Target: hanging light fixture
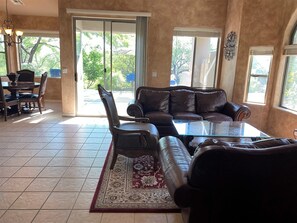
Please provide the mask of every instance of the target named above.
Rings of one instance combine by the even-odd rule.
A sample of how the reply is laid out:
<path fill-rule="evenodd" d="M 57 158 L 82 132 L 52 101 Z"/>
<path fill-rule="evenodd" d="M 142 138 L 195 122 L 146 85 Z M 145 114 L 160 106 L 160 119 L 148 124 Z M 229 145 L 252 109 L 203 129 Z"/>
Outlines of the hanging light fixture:
<path fill-rule="evenodd" d="M 14 27 L 12 21 L 8 16 L 8 7 L 7 0 L 6 1 L 6 18 L 4 21 L 2 25 L 1 34 L 2 32 L 4 36 L 4 40 L 0 42 L 3 42 L 7 44 L 7 46 L 12 46 L 12 44 L 19 44 L 22 42 L 22 38 L 23 32 L 18 30 L 14 31 Z"/>

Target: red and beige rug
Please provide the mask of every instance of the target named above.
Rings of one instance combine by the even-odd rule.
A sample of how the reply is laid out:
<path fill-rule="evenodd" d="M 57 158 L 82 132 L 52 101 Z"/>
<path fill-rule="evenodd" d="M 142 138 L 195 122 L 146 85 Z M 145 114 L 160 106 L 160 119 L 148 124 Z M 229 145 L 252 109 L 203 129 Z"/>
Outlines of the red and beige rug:
<path fill-rule="evenodd" d="M 162 171 L 159 164 L 156 166 L 154 172 L 154 164 L 153 157 L 149 156 L 143 156 L 138 158 L 130 159 L 123 156 L 119 155 L 113 170 L 109 169 L 112 157 L 110 151 L 106 159 L 93 199 L 90 209 L 90 212 L 180 212 L 180 210 L 174 203 L 170 196 L 164 181 Z"/>

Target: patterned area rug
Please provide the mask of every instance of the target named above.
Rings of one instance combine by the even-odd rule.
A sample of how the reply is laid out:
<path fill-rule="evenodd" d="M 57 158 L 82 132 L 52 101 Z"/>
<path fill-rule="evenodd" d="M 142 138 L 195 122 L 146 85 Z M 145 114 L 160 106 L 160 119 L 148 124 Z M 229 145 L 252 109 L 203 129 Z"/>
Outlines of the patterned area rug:
<path fill-rule="evenodd" d="M 90 212 L 164 212 L 180 212 L 180 210 L 174 203 L 169 194 L 163 178 L 163 174 L 159 164 L 158 163 L 154 170 L 154 164 L 153 157 L 149 156 L 143 156 L 138 158 L 130 159 L 123 156 L 119 155 L 113 170 L 109 169 L 112 157 L 109 151 L 94 196 L 90 209 Z"/>

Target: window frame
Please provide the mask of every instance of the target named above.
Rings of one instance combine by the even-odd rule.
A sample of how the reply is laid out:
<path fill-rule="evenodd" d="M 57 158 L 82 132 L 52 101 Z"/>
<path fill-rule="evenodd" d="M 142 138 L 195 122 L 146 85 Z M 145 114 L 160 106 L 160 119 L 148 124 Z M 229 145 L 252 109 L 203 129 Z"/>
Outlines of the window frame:
<path fill-rule="evenodd" d="M 29 30 L 24 33 L 23 38 L 26 37 L 36 37 L 53 38 L 58 38 L 59 40 L 59 49 L 61 52 L 61 49 L 59 33 L 54 31 L 40 31 L 36 30 L 32 31 Z M 18 68 L 21 69 L 28 69 L 26 68 L 22 68 L 21 61 L 21 44 L 19 44 L 19 45 L 17 48 Z M 55 77 L 47 76 L 50 78 L 61 78 L 62 74 L 61 61 L 61 57 L 60 59 L 59 65 L 60 67 L 60 75 L 59 77 Z M 40 76 L 38 75 L 37 77 L 41 77 L 41 73 Z M 49 70 L 48 73 L 50 72 Z"/>
<path fill-rule="evenodd" d="M 3 54 L 5 55 L 5 59 L 6 63 L 5 62 L 6 68 L 6 74 L 5 73 L 1 74 L 0 75 L 1 76 L 5 76 L 5 75 L 9 73 L 8 59 L 7 52 L 7 44 L 6 46 L 5 42 L 1 42 L 0 40 L 0 44 L 1 44 L 5 45 L 3 47 L 4 51 L 0 51 L 0 54 L 4 53 Z M 3 40 L 5 40 L 5 36 L 2 34 L 0 34 L 3 38 Z"/>
<path fill-rule="evenodd" d="M 191 86 L 192 88 L 194 83 L 195 77 L 195 63 L 196 57 L 199 52 L 197 52 L 197 44 L 198 38 L 206 37 L 209 38 L 217 38 L 216 55 L 215 67 L 213 68 L 215 69 L 213 79 L 212 87 L 217 87 L 218 75 L 220 60 L 220 56 L 219 58 L 220 53 L 221 37 L 222 32 L 221 29 L 198 28 L 177 27 L 175 27 L 173 31 L 172 41 L 174 37 L 190 37 L 194 38 L 193 43 L 193 52 L 191 64 L 192 65 L 191 76 Z M 171 59 L 171 65 L 172 63 L 172 57 Z"/>
<path fill-rule="evenodd" d="M 283 55 L 285 58 L 285 63 L 283 71 L 283 76 L 282 81 L 280 98 L 279 102 L 279 106 L 280 108 L 295 112 L 297 112 L 297 109 L 295 110 L 286 106 L 283 105 L 284 101 L 284 96 L 285 88 L 287 81 L 287 77 L 289 66 L 289 60 L 290 56 L 296 56 L 297 58 L 297 40 L 295 44 L 294 41 L 294 36 L 297 35 L 297 23 L 292 30 L 289 40 L 289 44 L 284 47 L 284 50 Z M 296 71 L 297 73 L 297 68 Z"/>
<path fill-rule="evenodd" d="M 247 74 L 247 81 L 245 90 L 245 94 L 244 101 L 247 103 L 257 104 L 262 105 L 266 105 L 267 101 L 267 94 L 269 82 L 271 74 L 271 69 L 273 61 L 274 55 L 273 56 L 274 48 L 271 46 L 254 46 L 256 47 L 251 47 L 249 51 L 249 58 Z M 248 101 L 248 97 L 250 84 L 252 76 L 253 77 L 257 78 L 258 77 L 267 77 L 266 86 L 264 97 L 264 102 Z M 253 57 L 255 56 L 271 56 L 270 62 L 267 75 L 256 74 L 252 74 Z"/>

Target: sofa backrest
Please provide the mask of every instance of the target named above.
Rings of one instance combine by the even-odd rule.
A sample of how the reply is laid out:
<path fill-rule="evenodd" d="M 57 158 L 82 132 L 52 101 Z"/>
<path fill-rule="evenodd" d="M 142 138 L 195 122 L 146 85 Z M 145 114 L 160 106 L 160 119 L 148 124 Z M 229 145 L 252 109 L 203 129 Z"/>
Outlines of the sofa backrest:
<path fill-rule="evenodd" d="M 192 90 L 183 89 L 180 89 L 176 90 L 171 90 L 170 93 L 170 113 L 186 112 L 190 112 L 194 113 L 196 112 L 195 99 L 195 92 Z"/>
<path fill-rule="evenodd" d="M 213 207 L 213 211 L 218 213 L 214 216 L 222 216 L 231 210 L 239 216 L 243 216 L 249 213 L 254 213 L 266 215 L 269 213 L 272 218 L 284 217 L 290 219 L 297 219 L 297 218 L 289 215 L 296 213 L 297 205 L 297 141 L 284 140 L 282 141 L 276 141 L 275 146 L 270 142 L 259 143 L 254 149 L 248 149 L 235 147 L 215 145 L 202 147 L 194 156 L 191 163 L 188 178 L 188 183 L 192 186 L 200 189 L 209 194 Z M 284 218 L 282 222 L 288 222 Z M 274 146 L 265 148 L 265 146 Z"/>
<path fill-rule="evenodd" d="M 169 112 L 169 105 L 170 91 L 160 90 L 154 89 L 156 90 L 146 89 L 141 89 L 138 94 L 138 98 L 137 98 L 139 102 L 142 106 L 144 111 L 144 113 L 151 112 L 159 111 L 167 113 Z"/>
<path fill-rule="evenodd" d="M 222 110 L 224 106 L 227 101 L 226 93 L 223 89 L 211 88 L 197 88 L 185 86 L 175 86 L 163 88 L 159 88 L 143 86 L 136 89 L 136 99 L 142 104 L 145 113 L 152 111 L 160 111 L 173 113 L 178 112 L 190 112 L 195 113 L 214 112 L 218 112 Z"/>
<path fill-rule="evenodd" d="M 226 92 L 220 89 L 216 89 L 218 90 L 209 91 L 205 92 L 206 91 L 197 91 L 196 94 L 196 111 L 197 113 L 214 112 L 220 112 L 224 107 L 227 101 Z"/>
<path fill-rule="evenodd" d="M 189 173 L 189 184 L 200 187 L 207 184 L 208 181 L 218 180 L 224 174 L 223 171 L 229 169 L 228 175 L 238 174 L 243 175 L 244 169 L 242 172 L 239 168 L 243 168 L 250 173 L 257 165 L 262 166 L 260 169 L 255 169 L 254 177 L 266 168 L 265 172 L 267 173 L 272 171 L 276 168 L 287 165 L 289 163 L 282 163 L 285 159 L 294 157 L 293 160 L 296 170 L 295 174 L 297 179 L 297 140 L 278 138 L 272 138 L 249 143 L 237 143 L 221 142 L 214 139 L 210 139 L 199 145 L 199 147 L 193 156 Z M 211 184 L 211 187 L 218 185 L 216 184 Z M 275 166 L 278 162 L 281 166 Z M 274 169 L 269 167 L 274 166 Z M 281 158 L 275 158 L 279 156 Z"/>

